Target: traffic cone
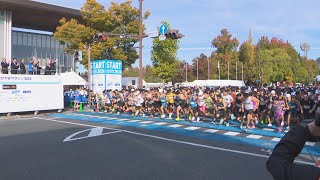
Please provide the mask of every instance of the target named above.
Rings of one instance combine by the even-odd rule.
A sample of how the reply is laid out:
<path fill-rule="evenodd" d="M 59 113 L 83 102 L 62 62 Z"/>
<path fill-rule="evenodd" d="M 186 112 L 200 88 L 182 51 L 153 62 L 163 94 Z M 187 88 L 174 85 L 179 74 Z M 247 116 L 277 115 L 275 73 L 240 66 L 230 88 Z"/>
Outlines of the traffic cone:
<path fill-rule="evenodd" d="M 79 112 L 82 112 L 83 110 L 83 105 L 82 104 L 84 103 L 80 103 Z"/>

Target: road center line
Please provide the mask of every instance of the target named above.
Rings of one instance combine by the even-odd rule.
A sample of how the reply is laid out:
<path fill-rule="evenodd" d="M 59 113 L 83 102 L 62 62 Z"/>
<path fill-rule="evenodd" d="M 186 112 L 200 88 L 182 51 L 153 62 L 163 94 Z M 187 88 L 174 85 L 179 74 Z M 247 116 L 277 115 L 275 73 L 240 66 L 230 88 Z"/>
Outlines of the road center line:
<path fill-rule="evenodd" d="M 120 131 L 128 133 L 156 139 L 164 140 L 165 141 L 178 143 L 188 145 L 199 147 L 216 150 L 234 153 L 239 154 L 247 155 L 257 157 L 265 158 L 269 158 L 269 156 L 259 154 L 236 150 L 223 148 L 212 146 L 200 144 L 184 141 L 176 140 L 162 137 L 158 136 L 140 133 L 126 130 L 117 129 L 113 128 L 109 128 L 101 126 L 97 126 L 85 124 L 69 122 L 56 120 L 51 119 L 47 119 L 38 117 L 35 117 L 35 119 L 40 119 L 48 121 L 58 122 L 68 124 L 83 126 L 90 127 L 99 127 L 112 130 Z M 314 163 L 307 162 L 303 161 L 295 160 L 296 163 L 299 163 L 309 165 L 314 165 Z"/>

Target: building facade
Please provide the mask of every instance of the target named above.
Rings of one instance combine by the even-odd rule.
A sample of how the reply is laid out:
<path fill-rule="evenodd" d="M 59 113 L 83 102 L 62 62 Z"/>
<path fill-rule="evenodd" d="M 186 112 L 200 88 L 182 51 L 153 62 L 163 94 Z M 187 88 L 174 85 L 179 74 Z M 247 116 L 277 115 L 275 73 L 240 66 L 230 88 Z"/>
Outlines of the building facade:
<path fill-rule="evenodd" d="M 72 54 L 65 53 L 64 50 L 67 46 L 66 44 L 62 45 L 59 41 L 54 39 L 52 35 L 56 28 L 59 24 L 59 20 L 63 17 L 68 18 L 66 19 L 74 18 L 81 21 L 80 11 L 73 9 L 26 0 L 0 0 L 0 59 L 5 57 L 9 63 L 14 58 L 18 58 L 18 60 L 25 59 L 27 64 L 31 59 L 35 59 L 39 60 L 41 68 L 45 66 L 49 60 L 56 60 L 57 62 L 56 66 L 60 72 L 71 71 L 75 71 L 75 63 Z"/>

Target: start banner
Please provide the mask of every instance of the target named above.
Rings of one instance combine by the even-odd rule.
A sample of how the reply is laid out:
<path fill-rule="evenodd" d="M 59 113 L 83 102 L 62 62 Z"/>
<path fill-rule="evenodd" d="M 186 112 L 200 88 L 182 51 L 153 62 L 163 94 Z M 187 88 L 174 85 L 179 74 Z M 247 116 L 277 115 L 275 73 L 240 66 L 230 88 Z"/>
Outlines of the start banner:
<path fill-rule="evenodd" d="M 122 77 L 122 61 L 116 60 L 93 60 L 91 63 L 91 80 L 92 86 L 91 84 L 92 90 L 96 93 L 102 93 L 102 91 L 110 89 L 113 90 L 117 89 L 120 90 L 122 89 L 122 83 L 121 85 Z"/>

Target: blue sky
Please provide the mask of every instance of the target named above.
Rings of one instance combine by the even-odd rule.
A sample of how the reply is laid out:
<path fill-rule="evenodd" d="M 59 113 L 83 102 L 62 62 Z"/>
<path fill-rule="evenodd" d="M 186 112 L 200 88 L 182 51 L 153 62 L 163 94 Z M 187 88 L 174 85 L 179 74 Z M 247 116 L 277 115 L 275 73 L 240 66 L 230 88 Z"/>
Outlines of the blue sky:
<path fill-rule="evenodd" d="M 193 58 L 203 53 L 209 56 L 214 49 L 210 45 L 213 38 L 220 34 L 221 29 L 226 28 L 241 42 L 245 41 L 248 37 L 249 28 L 251 30 L 255 44 L 261 36 L 276 37 L 281 38 L 286 41 L 288 40 L 302 55 L 304 53 L 299 49 L 300 43 L 306 42 L 310 44 L 311 48 L 308 54 L 310 58 L 315 59 L 320 57 L 320 14 L 318 11 L 320 4 L 320 0 L 309 0 L 305 1 L 291 0 L 231 0 L 163 0 L 159 1 L 149 0 L 143 0 L 143 10 L 150 9 L 151 15 L 145 23 L 147 27 L 147 32 L 155 31 L 162 21 L 168 20 L 172 28 L 180 30 L 186 36 L 181 41 L 178 56 L 181 60 L 185 60 L 190 63 Z M 35 0 L 37 1 L 76 9 L 80 8 L 86 0 Z M 143 64 L 151 64 L 150 55 L 152 40 L 151 38 L 144 39 Z M 96 0 L 107 8 L 110 4 L 111 0 Z M 133 0 L 134 6 L 138 7 L 138 0 Z M 116 2 L 122 2 L 125 0 L 113 0 Z"/>

